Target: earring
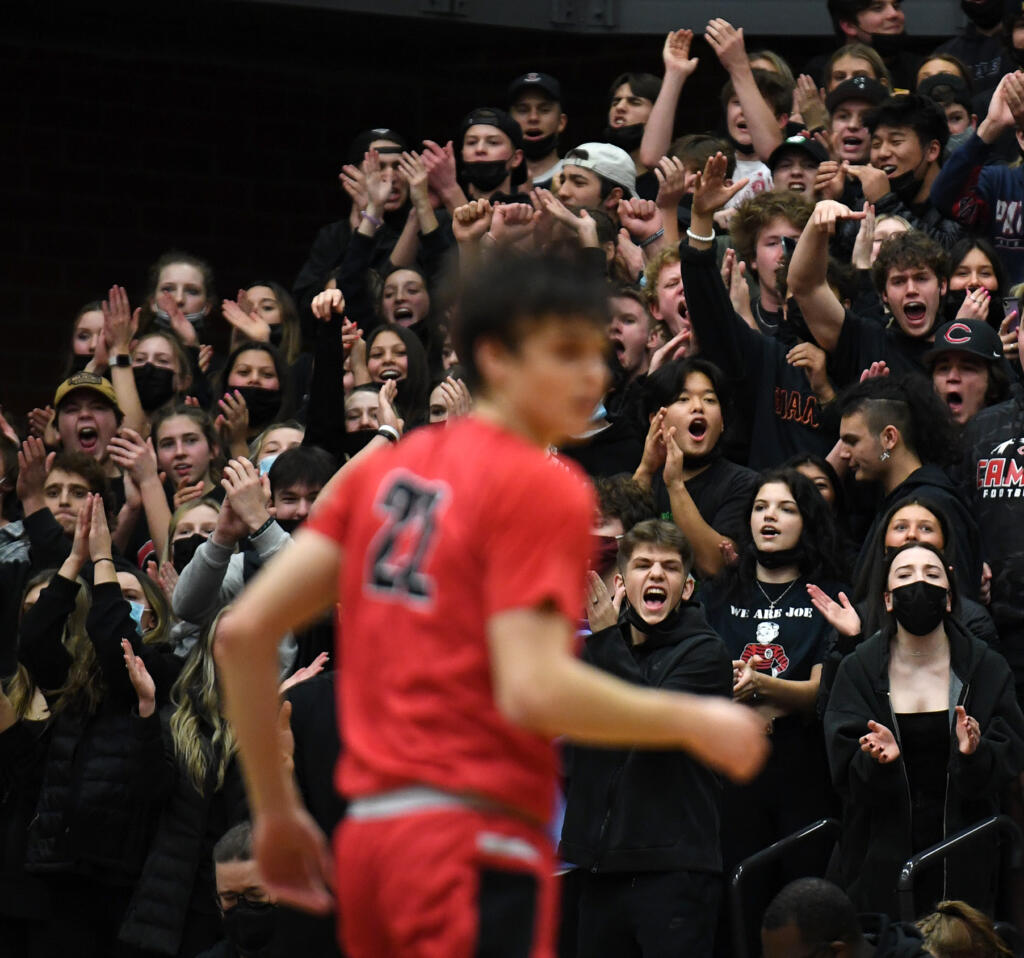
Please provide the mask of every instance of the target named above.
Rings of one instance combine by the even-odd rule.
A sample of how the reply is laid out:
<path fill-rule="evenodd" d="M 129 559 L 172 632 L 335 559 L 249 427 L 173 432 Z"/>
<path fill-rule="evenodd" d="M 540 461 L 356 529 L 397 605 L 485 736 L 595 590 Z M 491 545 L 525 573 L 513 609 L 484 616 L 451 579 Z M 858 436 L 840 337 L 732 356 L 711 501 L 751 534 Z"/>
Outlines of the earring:
<path fill-rule="evenodd" d="M 884 462 L 890 458 L 890 454 L 889 450 L 883 450 L 879 458 L 879 460 Z"/>

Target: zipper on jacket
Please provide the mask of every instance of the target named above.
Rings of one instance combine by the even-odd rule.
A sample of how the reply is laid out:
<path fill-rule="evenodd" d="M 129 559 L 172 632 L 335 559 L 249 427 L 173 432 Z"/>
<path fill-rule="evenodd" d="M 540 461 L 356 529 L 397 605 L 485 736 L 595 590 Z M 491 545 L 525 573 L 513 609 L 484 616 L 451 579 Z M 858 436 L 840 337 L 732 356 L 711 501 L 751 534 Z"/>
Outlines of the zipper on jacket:
<path fill-rule="evenodd" d="M 911 846 L 913 841 L 912 837 L 913 833 L 913 808 L 912 795 L 906 765 L 905 758 L 902 762 L 902 772 L 905 785 L 908 804 L 908 813 L 909 821 Z M 889 704 L 893 727 L 893 733 L 900 751 L 900 758 L 903 759 L 903 747 L 895 711 L 891 699 L 891 691 L 886 692 Z"/>
<path fill-rule="evenodd" d="M 951 779 L 949 767 L 949 762 L 947 762 L 946 783 L 946 789 L 944 799 L 943 824 L 943 841 L 948 837 L 949 788 Z M 948 856 L 943 859 L 943 899 L 948 898 Z M 955 730 L 955 724 L 956 718 L 954 709 L 954 716 L 950 731 L 951 738 L 950 749 L 955 748 L 960 749 Z M 963 687 L 957 705 L 964 706 L 968 696 L 970 685 L 969 680 Z"/>

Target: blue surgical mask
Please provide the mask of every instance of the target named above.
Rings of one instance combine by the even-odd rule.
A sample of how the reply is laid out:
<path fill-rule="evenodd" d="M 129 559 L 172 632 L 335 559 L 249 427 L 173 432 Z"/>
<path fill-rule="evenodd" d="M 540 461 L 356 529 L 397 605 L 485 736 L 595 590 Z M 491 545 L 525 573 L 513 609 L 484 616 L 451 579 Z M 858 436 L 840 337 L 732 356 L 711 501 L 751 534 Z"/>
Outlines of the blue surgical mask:
<path fill-rule="evenodd" d="M 272 466 L 278 457 L 279 453 L 275 453 L 264 457 L 259 461 L 258 465 L 259 475 L 262 477 L 268 475 Z"/>
<path fill-rule="evenodd" d="M 137 634 L 141 637 L 143 634 L 143 628 L 141 623 L 142 617 L 147 608 L 144 603 L 131 600 L 127 600 L 130 607 L 130 617 L 135 623 Z"/>

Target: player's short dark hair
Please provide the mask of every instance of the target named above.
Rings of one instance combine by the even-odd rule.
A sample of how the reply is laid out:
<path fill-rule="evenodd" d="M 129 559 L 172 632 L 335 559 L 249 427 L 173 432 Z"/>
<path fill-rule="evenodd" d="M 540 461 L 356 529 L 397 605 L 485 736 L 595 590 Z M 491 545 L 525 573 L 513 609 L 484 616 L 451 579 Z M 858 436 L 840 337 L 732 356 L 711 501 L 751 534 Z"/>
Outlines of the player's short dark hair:
<path fill-rule="evenodd" d="M 594 483 L 600 515 L 606 519 L 618 519 L 622 524 L 624 530 L 629 530 L 642 521 L 657 517 L 657 510 L 651 493 L 632 478 L 629 474 L 624 473 L 619 475 L 597 478 Z"/>
<path fill-rule="evenodd" d="M 213 848 L 213 860 L 215 864 L 222 863 L 251 861 L 254 857 L 252 847 L 251 825 L 247 820 L 235 825 L 222 835 Z"/>
<path fill-rule="evenodd" d="M 620 540 L 617 559 L 617 567 L 620 574 L 624 573 L 633 554 L 640 545 L 657 545 L 679 553 L 684 569 L 684 575 L 688 575 L 692 569 L 694 561 L 693 549 L 688 539 L 674 523 L 658 518 L 651 518 L 640 522 L 629 529 Z"/>
<path fill-rule="evenodd" d="M 943 107 L 930 98 L 915 94 L 899 94 L 890 97 L 866 113 L 863 121 L 873 136 L 880 126 L 912 129 L 919 141 L 921 147 L 924 151 L 932 141 L 938 141 L 940 149 L 945 147 L 949 137 L 948 121 Z"/>
<path fill-rule="evenodd" d="M 887 376 L 871 378 L 846 388 L 837 401 L 837 409 L 840 419 L 860 412 L 872 434 L 879 435 L 889 424 L 899 430 L 902 442 L 926 464 L 953 465 L 960 461 L 960 443 L 958 431 L 947 406 L 931 387 L 931 383 L 918 373 L 899 377 Z"/>
<path fill-rule="evenodd" d="M 337 468 L 334 457 L 323 449 L 313 445 L 301 445 L 287 450 L 278 455 L 271 466 L 268 475 L 272 499 L 285 489 L 298 485 L 315 488 L 321 488 L 330 480 Z"/>
<path fill-rule="evenodd" d="M 453 332 L 453 340 L 467 385 L 472 392 L 483 386 L 476 362 L 476 347 L 485 340 L 493 341 L 515 353 L 526 334 L 535 327 L 547 324 L 581 320 L 603 331 L 611 320 L 606 283 L 594 281 L 593 275 L 577 257 L 529 255 L 492 260 L 468 278 L 463 288 Z"/>
<path fill-rule="evenodd" d="M 670 146 L 667 155 L 677 158 L 687 166 L 703 171 L 708 160 L 720 152 L 727 158 L 726 178 L 732 178 L 735 172 L 735 149 L 729 141 L 707 133 L 694 133 L 684 135 L 676 139 Z"/>
<path fill-rule="evenodd" d="M 753 69 L 752 73 L 758 90 L 772 110 L 774 116 L 778 117 L 792 112 L 794 88 L 779 75 L 762 69 Z M 720 96 L 721 105 L 724 111 L 730 100 L 736 95 L 733 80 L 730 78 L 723 86 Z"/>
<path fill-rule="evenodd" d="M 803 230 L 813 212 L 814 204 L 798 194 L 788 191 L 765 191 L 757 194 L 737 207 L 730 226 L 730 233 L 735 252 L 748 266 L 754 262 L 759 233 L 774 219 L 784 216 L 796 229 Z"/>
<path fill-rule="evenodd" d="M 891 269 L 911 269 L 930 268 L 941 283 L 949 278 L 949 261 L 946 252 L 923 231 L 911 230 L 906 232 L 895 234 L 887 239 L 881 244 L 878 255 L 872 267 L 872 278 L 879 295 L 884 294 Z"/>
<path fill-rule="evenodd" d="M 803 943 L 811 945 L 836 941 L 859 944 L 863 936 L 855 907 L 844 891 L 832 883 L 820 878 L 810 877 L 795 880 L 784 887 L 769 904 L 763 915 L 762 928 L 769 932 L 791 924 L 798 928 Z"/>

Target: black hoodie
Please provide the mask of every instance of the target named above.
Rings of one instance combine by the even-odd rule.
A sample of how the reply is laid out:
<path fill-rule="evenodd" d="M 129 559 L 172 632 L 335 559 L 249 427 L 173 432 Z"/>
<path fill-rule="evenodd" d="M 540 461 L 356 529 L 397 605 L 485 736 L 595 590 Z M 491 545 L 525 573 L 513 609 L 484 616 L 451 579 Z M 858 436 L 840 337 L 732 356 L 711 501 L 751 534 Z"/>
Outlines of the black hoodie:
<path fill-rule="evenodd" d="M 889 631 L 882 631 L 860 644 L 840 665 L 824 718 L 826 745 L 833 783 L 843 799 L 843 826 L 840 844 L 841 883 L 859 910 L 898 913 L 895 888 L 902 864 L 919 850 L 912 847 L 909 786 L 903 758 L 882 765 L 861 750 L 860 739 L 867 731 L 867 721 L 874 720 L 900 735 L 889 696 Z M 947 617 L 945 627 L 950 646 L 951 666 L 949 713 L 952 728 L 955 705 L 962 705 L 979 723 L 982 735 L 978 748 L 970 757 L 960 753 L 955 733 L 951 732 L 945 804 L 945 838 L 999 811 L 999 791 L 1024 768 L 1024 719 L 1016 700 L 1012 676 L 1006 661 Z M 944 898 L 963 899 L 980 908 L 991 906 L 999 858 L 994 838 L 947 858 L 944 879 Z"/>
<path fill-rule="evenodd" d="M 681 750 L 571 748 L 568 754 L 567 804 L 559 853 L 563 859 L 596 872 L 633 872 L 683 870 L 720 872 L 719 813 L 721 783 L 715 774 Z M 641 645 L 631 646 L 629 625 L 625 621 L 587 637 L 583 658 L 601 669 L 635 685 L 710 695 L 732 696 L 732 666 L 724 645 L 708 624 L 701 605 L 684 602 L 677 626 L 666 636 L 651 634 Z"/>

